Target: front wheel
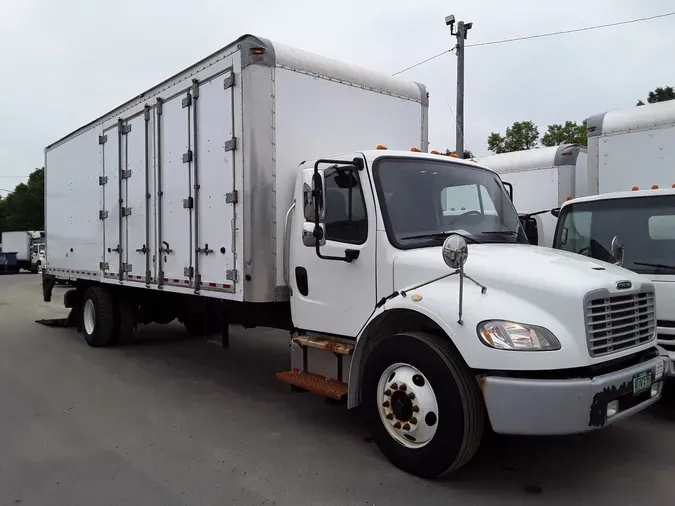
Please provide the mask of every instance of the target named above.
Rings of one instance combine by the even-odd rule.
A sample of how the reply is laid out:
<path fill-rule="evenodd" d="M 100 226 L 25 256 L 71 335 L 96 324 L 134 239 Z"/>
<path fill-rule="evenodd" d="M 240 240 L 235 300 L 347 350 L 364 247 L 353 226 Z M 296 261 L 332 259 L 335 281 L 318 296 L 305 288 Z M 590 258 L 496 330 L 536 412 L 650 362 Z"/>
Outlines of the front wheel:
<path fill-rule="evenodd" d="M 388 459 L 398 467 L 411 474 L 425 478 L 433 478 L 458 470 L 474 456 L 482 439 L 485 420 L 485 413 L 478 383 L 466 365 L 446 341 L 433 334 L 423 333 L 406 333 L 393 336 L 377 345 L 367 360 L 363 379 L 365 412 L 372 429 L 375 442 Z"/>

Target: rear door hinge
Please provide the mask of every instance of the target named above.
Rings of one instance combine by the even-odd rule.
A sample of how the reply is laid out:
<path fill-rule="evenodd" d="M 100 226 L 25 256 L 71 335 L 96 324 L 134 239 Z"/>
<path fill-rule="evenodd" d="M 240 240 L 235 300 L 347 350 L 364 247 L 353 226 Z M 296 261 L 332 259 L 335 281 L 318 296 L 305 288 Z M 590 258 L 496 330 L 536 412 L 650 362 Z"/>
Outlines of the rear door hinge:
<path fill-rule="evenodd" d="M 225 152 L 237 150 L 236 149 L 237 143 L 235 137 L 232 137 L 231 139 L 225 142 L 224 146 Z"/>
<path fill-rule="evenodd" d="M 132 271 L 132 264 L 128 263 L 122 263 L 122 272 L 127 273 Z"/>
<path fill-rule="evenodd" d="M 193 197 L 188 197 L 187 199 L 183 199 L 183 208 L 186 209 L 192 209 L 194 205 L 194 201 Z"/>
<path fill-rule="evenodd" d="M 189 150 L 183 154 L 182 157 L 182 162 L 185 163 L 189 163 L 193 161 L 193 151 L 191 150 Z"/>
<path fill-rule="evenodd" d="M 184 276 L 189 278 L 193 278 L 194 274 L 194 268 L 192 267 L 185 267 L 184 270 Z"/>
<path fill-rule="evenodd" d="M 187 96 L 186 97 L 182 99 L 182 107 L 184 108 L 188 107 L 192 105 L 192 95 L 188 92 Z"/>
<path fill-rule="evenodd" d="M 125 217 L 130 216 L 132 213 L 132 208 L 130 207 L 122 207 L 122 216 Z"/>
<path fill-rule="evenodd" d="M 130 170 L 122 170 L 120 176 L 122 180 L 127 179 L 131 177 L 132 171 Z"/>
<path fill-rule="evenodd" d="M 238 272 L 235 268 L 231 270 L 226 270 L 226 279 L 235 282 L 239 281 L 238 280 Z"/>
<path fill-rule="evenodd" d="M 108 218 L 108 211 L 102 210 L 100 210 L 99 213 L 99 218 L 100 220 L 104 220 Z"/>
<path fill-rule="evenodd" d="M 107 141 L 107 135 L 99 135 L 98 140 L 98 144 L 101 145 L 106 143 Z"/>
<path fill-rule="evenodd" d="M 99 265 L 100 270 L 104 271 L 109 269 L 109 263 L 107 262 L 100 262 Z"/>
<path fill-rule="evenodd" d="M 234 204 L 238 203 L 238 192 L 239 191 L 235 190 L 234 191 L 226 193 L 226 203 L 229 204 Z"/>
<path fill-rule="evenodd" d="M 127 134 L 131 132 L 132 126 L 131 124 L 120 124 L 119 130 L 122 135 L 123 135 Z"/>
<path fill-rule="evenodd" d="M 101 186 L 107 184 L 108 180 L 108 177 L 106 176 L 99 176 L 99 185 Z"/>

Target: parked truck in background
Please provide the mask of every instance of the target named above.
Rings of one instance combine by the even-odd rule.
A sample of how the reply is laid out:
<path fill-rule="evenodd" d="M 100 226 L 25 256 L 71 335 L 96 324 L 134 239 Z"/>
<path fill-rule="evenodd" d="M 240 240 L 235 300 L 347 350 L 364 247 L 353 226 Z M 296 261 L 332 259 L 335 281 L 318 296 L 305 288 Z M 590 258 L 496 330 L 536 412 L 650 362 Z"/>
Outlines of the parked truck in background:
<path fill-rule="evenodd" d="M 47 265 L 43 275 L 44 299 L 49 300 L 56 279 L 75 283 L 63 297 L 88 345 L 101 347 L 129 337 L 137 324 L 182 321 L 190 334 L 219 334 L 226 345 L 230 323 L 289 330 L 290 368 L 276 375 L 285 383 L 363 408 L 378 446 L 395 465 L 418 476 L 431 477 L 457 470 L 476 454 L 487 422 L 498 433 L 532 435 L 578 433 L 600 428 L 638 412 L 660 398 L 665 360 L 655 345 L 654 288 L 647 278 L 624 269 L 575 254 L 528 245 L 514 207 L 498 175 L 479 164 L 427 153 L 428 97 L 425 87 L 251 36 L 247 35 L 46 148 L 45 166 Z M 635 331 L 619 347 L 608 343 L 607 329 L 639 304 L 640 311 L 629 317 Z M 466 209 L 449 211 L 459 201 Z"/>
<path fill-rule="evenodd" d="M 41 256 L 44 252 L 44 232 L 40 231 L 12 231 L 10 232 L 2 232 L 1 240 L 3 245 L 3 251 L 16 253 L 17 267 L 17 272 L 21 269 L 27 270 L 36 273 L 41 266 Z"/>
<path fill-rule="evenodd" d="M 588 118 L 588 185 L 591 196 L 566 202 L 561 208 L 553 248 L 576 252 L 607 261 L 614 260 L 609 253 L 613 237 L 618 234 L 625 247 L 624 267 L 648 277 L 655 286 L 658 342 L 675 360 L 675 143 L 675 100 L 596 115 Z M 625 327 L 616 331 L 615 341 L 621 341 Z"/>
<path fill-rule="evenodd" d="M 493 155 L 479 158 L 477 161 L 495 171 L 513 187 L 513 200 L 516 208 L 520 214 L 535 220 L 536 240 L 535 244 L 552 247 L 557 219 L 547 211 L 561 206 L 568 198 L 588 195 L 587 170 L 587 152 L 585 148 L 576 144 L 565 144 L 559 146 L 539 148 Z"/>

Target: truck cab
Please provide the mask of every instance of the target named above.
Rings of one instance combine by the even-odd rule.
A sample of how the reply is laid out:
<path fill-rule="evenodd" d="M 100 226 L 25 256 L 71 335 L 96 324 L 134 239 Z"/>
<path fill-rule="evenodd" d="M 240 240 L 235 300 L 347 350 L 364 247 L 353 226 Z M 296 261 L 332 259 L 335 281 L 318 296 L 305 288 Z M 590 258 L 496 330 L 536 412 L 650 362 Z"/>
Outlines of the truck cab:
<path fill-rule="evenodd" d="M 565 203 L 560 210 L 553 247 L 560 250 L 581 254 L 606 262 L 613 263 L 617 261 L 611 253 L 611 243 L 615 236 L 620 237 L 624 245 L 623 267 L 648 277 L 655 287 L 658 344 L 667 350 L 672 361 L 675 357 L 675 188 L 606 193 L 601 195 L 574 199 Z"/>
<path fill-rule="evenodd" d="M 381 149 L 340 155 L 302 163 L 286 228 L 287 265 L 284 272 L 291 292 L 291 317 L 299 335 L 291 349 L 292 370 L 279 378 L 298 387 L 317 391 L 317 382 L 327 380 L 326 389 L 344 385 L 350 408 L 362 404 L 373 425 L 376 444 L 398 467 L 422 476 L 435 476 L 460 467 L 475 450 L 482 436 L 483 408 L 494 431 L 506 434 L 566 434 L 594 430 L 639 411 L 659 399 L 666 361 L 655 348 L 654 286 L 646 277 L 613 265 L 569 252 L 529 245 L 507 191 L 496 173 L 478 164 L 441 156 Z M 307 350 L 316 346 L 316 339 L 339 357 L 335 364 L 314 358 Z M 620 342 L 612 342 L 611 327 L 629 321 L 632 325 Z M 354 350 L 346 360 L 338 356 L 335 339 Z"/>

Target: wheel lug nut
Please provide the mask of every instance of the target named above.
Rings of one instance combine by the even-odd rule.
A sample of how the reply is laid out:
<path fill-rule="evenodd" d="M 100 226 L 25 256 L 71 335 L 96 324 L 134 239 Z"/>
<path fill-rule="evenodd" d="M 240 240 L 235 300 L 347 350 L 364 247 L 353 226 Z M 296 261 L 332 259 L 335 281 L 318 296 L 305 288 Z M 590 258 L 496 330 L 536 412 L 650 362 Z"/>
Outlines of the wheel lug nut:
<path fill-rule="evenodd" d="M 412 409 L 413 412 L 419 412 L 419 407 L 417 406 L 413 406 Z"/>
<path fill-rule="evenodd" d="M 411 417 L 410 422 L 410 423 L 415 424 L 417 424 L 418 421 L 416 417 Z"/>
<path fill-rule="evenodd" d="M 401 426 L 400 422 L 396 422 L 394 425 L 394 428 L 399 429 L 401 428 Z"/>
<path fill-rule="evenodd" d="M 414 400 L 416 397 L 414 393 L 412 392 L 408 394 L 408 398 L 411 400 Z"/>
<path fill-rule="evenodd" d="M 390 413 L 386 415 L 386 417 L 388 420 L 392 420 L 394 417 L 395 416 L 391 413 Z"/>
<path fill-rule="evenodd" d="M 388 408 L 390 405 L 389 401 L 384 401 L 382 405 L 383 407 Z"/>
<path fill-rule="evenodd" d="M 407 422 L 406 424 L 404 424 L 402 428 L 405 430 L 410 430 L 411 427 L 410 426 Z"/>
<path fill-rule="evenodd" d="M 393 383 L 390 387 L 392 388 L 390 389 L 397 390 L 398 388 L 398 387 L 397 383 Z"/>
<path fill-rule="evenodd" d="M 386 391 L 385 389 L 384 395 L 387 396 L 391 396 L 391 392 L 388 388 Z"/>
<path fill-rule="evenodd" d="M 406 384 L 402 384 L 400 387 L 400 390 L 405 392 L 407 390 L 407 386 Z"/>

